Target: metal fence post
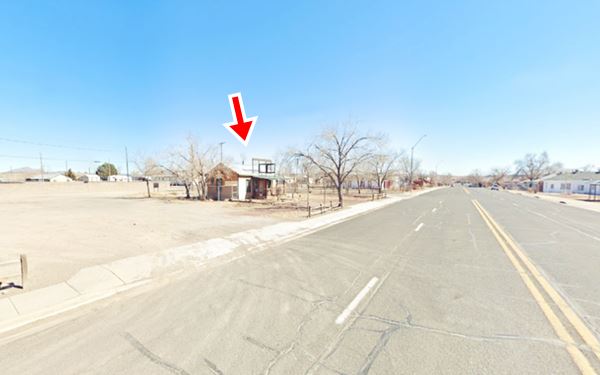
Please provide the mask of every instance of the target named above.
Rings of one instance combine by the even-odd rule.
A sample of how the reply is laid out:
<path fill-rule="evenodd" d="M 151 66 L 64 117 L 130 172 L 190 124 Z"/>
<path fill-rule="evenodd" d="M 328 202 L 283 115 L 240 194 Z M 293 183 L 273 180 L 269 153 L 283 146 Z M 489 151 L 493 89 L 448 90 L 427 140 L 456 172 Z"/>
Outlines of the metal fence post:
<path fill-rule="evenodd" d="M 21 284 L 22 288 L 25 288 L 25 284 L 27 279 L 28 273 L 28 267 L 27 258 L 25 254 L 21 254 L 20 256 L 21 270 Z"/>

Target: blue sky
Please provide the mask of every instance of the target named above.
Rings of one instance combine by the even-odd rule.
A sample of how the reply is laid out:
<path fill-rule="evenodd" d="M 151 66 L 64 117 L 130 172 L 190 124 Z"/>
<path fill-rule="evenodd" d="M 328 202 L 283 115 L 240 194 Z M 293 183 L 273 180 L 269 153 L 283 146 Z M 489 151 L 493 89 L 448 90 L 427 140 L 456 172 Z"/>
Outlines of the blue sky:
<path fill-rule="evenodd" d="M 600 7 L 597 1 L 363 1 L 250 2 L 152 1 L 0 1 L 0 138 L 105 150 L 89 151 L 0 141 L 0 170 L 40 164 L 34 159 L 41 151 L 52 169 L 63 169 L 66 161 L 77 170 L 87 170 L 92 160 L 109 160 L 122 167 L 124 163 L 124 146 L 128 146 L 132 160 L 139 155 L 158 155 L 193 132 L 205 143 L 226 142 L 225 153 L 234 158 L 271 155 L 289 146 L 301 145 L 322 127 L 350 119 L 366 131 L 387 133 L 395 149 L 408 149 L 423 133 L 428 135 L 415 151 L 425 168 L 465 175 L 472 170 L 508 165 L 527 152 L 548 151 L 551 159 L 572 167 L 600 163 Z M 232 119 L 226 95 L 241 90 L 248 116 L 260 116 L 249 145 L 246 149 L 221 126 Z"/>

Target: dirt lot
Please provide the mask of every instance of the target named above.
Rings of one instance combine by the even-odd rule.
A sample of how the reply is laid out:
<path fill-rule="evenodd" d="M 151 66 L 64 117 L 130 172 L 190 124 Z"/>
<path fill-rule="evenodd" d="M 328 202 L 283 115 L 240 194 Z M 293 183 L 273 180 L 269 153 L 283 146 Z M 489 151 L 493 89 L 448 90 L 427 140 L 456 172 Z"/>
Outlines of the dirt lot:
<path fill-rule="evenodd" d="M 139 254 L 157 251 L 274 223 L 283 220 L 276 215 L 268 215 L 250 205 L 246 206 L 228 202 L 204 202 L 173 199 L 144 199 L 145 183 L 98 183 L 94 184 L 72 183 L 27 183 L 23 184 L 0 184 L 0 259 L 23 253 L 27 254 L 30 268 L 28 289 L 43 287 L 67 279 L 81 268 Z M 162 195 L 172 195 L 167 186 L 161 186 Z M 294 219 L 293 214 L 286 219 Z"/>
<path fill-rule="evenodd" d="M 20 253 L 26 254 L 29 261 L 29 273 L 28 290 L 42 287 L 66 280 L 82 268 L 123 258 L 162 250 L 288 220 L 301 220 L 307 217 L 306 190 L 267 201 L 243 202 L 205 202 L 183 200 L 183 189 L 162 183 L 158 192 L 153 192 L 153 199 L 146 199 L 146 183 L 73 183 L 44 183 L 0 184 L 0 260 L 15 257 Z M 335 190 L 313 187 L 310 200 L 314 215 L 319 214 L 321 205 L 326 208 L 337 203 Z M 360 195 L 355 192 L 349 192 L 345 199 L 346 206 L 372 200 L 371 191 L 366 190 Z M 9 289 L 0 293 L 17 293 L 19 290 Z"/>

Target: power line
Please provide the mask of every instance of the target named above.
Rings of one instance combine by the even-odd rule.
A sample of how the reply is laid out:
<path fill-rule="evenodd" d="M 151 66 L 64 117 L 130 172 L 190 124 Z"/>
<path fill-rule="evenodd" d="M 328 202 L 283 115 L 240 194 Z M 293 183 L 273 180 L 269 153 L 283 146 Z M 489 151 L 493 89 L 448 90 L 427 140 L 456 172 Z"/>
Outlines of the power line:
<path fill-rule="evenodd" d="M 34 145 L 48 147 L 60 148 L 65 149 L 69 149 L 85 151 L 110 152 L 115 150 L 104 149 L 90 148 L 73 146 L 69 146 L 53 144 L 44 143 L 29 141 L 0 137 L 0 141 L 24 144 Z"/>
<path fill-rule="evenodd" d="M 57 161 L 81 162 L 88 163 L 96 163 L 101 161 L 95 160 L 82 160 L 67 158 L 55 158 L 43 157 L 44 160 Z M 31 159 L 38 160 L 40 156 L 28 156 L 10 155 L 0 154 L 0 158 L 24 159 Z"/>

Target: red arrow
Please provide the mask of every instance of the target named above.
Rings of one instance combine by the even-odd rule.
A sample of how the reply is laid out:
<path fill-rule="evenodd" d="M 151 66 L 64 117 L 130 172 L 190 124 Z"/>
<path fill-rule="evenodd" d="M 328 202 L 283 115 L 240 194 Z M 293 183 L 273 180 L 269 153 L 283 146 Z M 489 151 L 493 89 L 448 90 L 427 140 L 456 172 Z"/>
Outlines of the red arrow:
<path fill-rule="evenodd" d="M 223 124 L 228 130 L 246 146 L 248 143 L 258 116 L 256 116 L 246 119 L 244 118 L 246 117 L 243 103 L 241 93 L 236 93 L 228 95 L 230 103 L 232 115 L 235 121 Z"/>

